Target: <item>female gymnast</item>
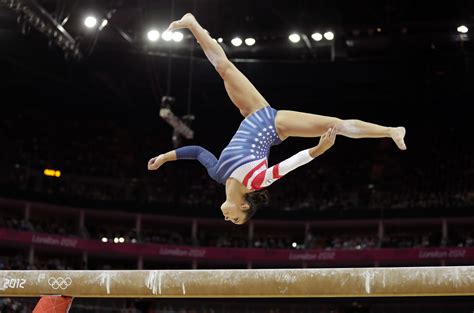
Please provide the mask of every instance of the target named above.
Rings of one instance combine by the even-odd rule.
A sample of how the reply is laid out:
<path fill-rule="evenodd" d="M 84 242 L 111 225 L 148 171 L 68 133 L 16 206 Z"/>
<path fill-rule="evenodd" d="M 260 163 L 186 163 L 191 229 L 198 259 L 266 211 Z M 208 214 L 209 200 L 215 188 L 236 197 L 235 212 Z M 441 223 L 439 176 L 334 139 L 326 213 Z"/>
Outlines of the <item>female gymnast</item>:
<path fill-rule="evenodd" d="M 223 80 L 228 95 L 245 119 L 241 123 L 236 133 L 218 159 L 210 152 L 199 146 L 185 146 L 150 159 L 148 166 L 148 170 L 156 170 L 166 162 L 184 159 L 195 159 L 205 166 L 211 178 L 225 185 L 226 201 L 220 206 L 225 219 L 235 224 L 242 224 L 249 220 L 260 206 L 267 204 L 268 200 L 267 190 L 260 190 L 268 186 L 292 170 L 309 162 L 326 151 L 334 144 L 336 135 L 341 135 L 352 138 L 392 138 L 399 149 L 405 150 L 404 136 L 406 131 L 404 127 L 386 127 L 354 119 L 344 120 L 337 118 L 293 111 L 273 109 L 251 83 L 227 58 L 222 48 L 197 21 L 193 15 L 188 13 L 179 20 L 172 22 L 169 27 L 169 31 L 186 28 L 194 35 L 207 57 Z M 271 146 L 279 144 L 288 137 L 320 137 L 319 145 L 300 152 L 280 163 L 268 168 L 267 159 Z"/>

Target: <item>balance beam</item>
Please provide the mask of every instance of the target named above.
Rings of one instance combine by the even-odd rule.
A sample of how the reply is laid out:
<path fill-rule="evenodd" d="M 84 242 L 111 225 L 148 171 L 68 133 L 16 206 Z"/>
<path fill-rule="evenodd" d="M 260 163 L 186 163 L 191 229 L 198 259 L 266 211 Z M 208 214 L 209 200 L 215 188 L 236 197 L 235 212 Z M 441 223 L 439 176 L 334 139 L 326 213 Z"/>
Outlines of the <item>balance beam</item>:
<path fill-rule="evenodd" d="M 449 267 L 364 268 L 316 269 L 266 269 L 244 270 L 122 270 L 100 271 L 0 271 L 0 297 L 37 297 L 43 295 L 59 295 L 75 297 L 102 298 L 147 298 L 152 297 L 177 298 L 276 298 L 297 297 L 302 298 L 331 297 L 383 297 L 406 296 L 474 296 L 474 266 L 453 266 Z"/>

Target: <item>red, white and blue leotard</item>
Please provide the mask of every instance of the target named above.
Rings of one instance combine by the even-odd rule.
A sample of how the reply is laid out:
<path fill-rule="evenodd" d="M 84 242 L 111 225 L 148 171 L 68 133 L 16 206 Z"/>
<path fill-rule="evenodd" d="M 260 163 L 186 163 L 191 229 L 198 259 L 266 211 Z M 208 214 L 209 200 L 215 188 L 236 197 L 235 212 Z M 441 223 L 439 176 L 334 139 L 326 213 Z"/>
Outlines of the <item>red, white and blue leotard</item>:
<path fill-rule="evenodd" d="M 231 177 L 238 180 L 248 188 L 252 190 L 257 190 L 269 185 L 290 171 L 312 160 L 308 150 L 302 151 L 284 161 L 269 168 L 267 161 L 271 146 L 281 143 L 275 128 L 275 119 L 277 111 L 269 106 L 265 107 L 248 116 L 242 121 L 236 133 L 227 146 L 222 152 L 218 160 L 207 150 L 199 146 L 188 146 L 176 149 L 177 159 L 197 159 L 200 163 L 206 167 L 210 177 L 220 183 L 224 184 Z"/>
<path fill-rule="evenodd" d="M 267 158 L 247 163 L 239 167 L 229 176 L 236 179 L 249 189 L 252 190 L 258 190 L 268 186 L 291 171 L 313 160 L 309 153 L 309 148 L 308 150 L 304 150 L 285 160 L 269 168 L 268 165 Z"/>

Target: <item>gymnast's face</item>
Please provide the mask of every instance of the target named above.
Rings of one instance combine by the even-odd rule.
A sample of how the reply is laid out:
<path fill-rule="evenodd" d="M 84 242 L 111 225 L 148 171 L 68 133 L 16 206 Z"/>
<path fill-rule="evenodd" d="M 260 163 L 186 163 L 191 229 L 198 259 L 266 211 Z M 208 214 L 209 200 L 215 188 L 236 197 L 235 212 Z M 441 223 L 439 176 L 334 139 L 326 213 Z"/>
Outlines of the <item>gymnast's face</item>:
<path fill-rule="evenodd" d="M 224 216 L 224 219 L 231 222 L 235 224 L 242 225 L 245 221 L 246 215 L 245 210 L 249 208 L 247 203 L 239 204 L 226 200 L 221 206 L 221 210 Z"/>

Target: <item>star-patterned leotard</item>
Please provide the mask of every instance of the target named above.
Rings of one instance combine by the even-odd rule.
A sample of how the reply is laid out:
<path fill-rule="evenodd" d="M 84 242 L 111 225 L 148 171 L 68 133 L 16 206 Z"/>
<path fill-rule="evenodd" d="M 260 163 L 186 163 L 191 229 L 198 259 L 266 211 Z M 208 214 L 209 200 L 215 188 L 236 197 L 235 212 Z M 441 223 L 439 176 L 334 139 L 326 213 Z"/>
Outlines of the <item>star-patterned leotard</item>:
<path fill-rule="evenodd" d="M 302 151 L 290 158 L 270 168 L 266 165 L 271 146 L 282 143 L 276 131 L 275 122 L 277 111 L 269 106 L 267 106 L 246 117 L 241 123 L 236 133 L 227 146 L 222 152 L 218 160 L 207 150 L 199 146 L 188 146 L 176 149 L 177 159 L 196 159 L 207 168 L 210 177 L 216 181 L 223 184 L 231 177 L 236 179 L 250 189 L 255 190 L 268 186 L 276 180 L 295 168 L 307 163 L 313 159 L 309 154 L 308 150 Z"/>

